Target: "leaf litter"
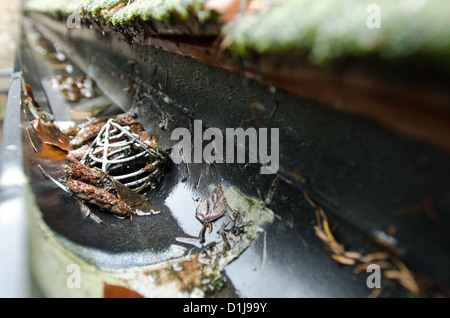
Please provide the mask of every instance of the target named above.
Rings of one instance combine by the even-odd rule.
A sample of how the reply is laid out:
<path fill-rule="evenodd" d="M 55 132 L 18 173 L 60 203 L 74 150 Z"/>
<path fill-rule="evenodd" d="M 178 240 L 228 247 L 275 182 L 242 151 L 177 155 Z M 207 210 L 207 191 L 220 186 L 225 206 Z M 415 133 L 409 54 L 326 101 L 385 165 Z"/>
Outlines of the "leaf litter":
<path fill-rule="evenodd" d="M 347 250 L 343 244 L 337 241 L 330 228 L 328 219 L 322 207 L 316 203 L 304 192 L 304 196 L 306 200 L 315 210 L 317 224 L 313 226 L 316 236 L 326 244 L 330 252 L 330 258 L 342 265 L 354 267 L 352 271 L 355 274 L 366 272 L 369 265 L 374 264 L 378 265 L 382 272 L 385 278 L 397 282 L 401 285 L 413 295 L 421 297 L 425 297 L 428 295 L 427 291 L 429 290 L 438 296 L 446 295 L 447 298 L 450 294 L 446 289 L 438 285 L 429 278 L 415 272 L 408 267 L 403 260 L 404 254 L 399 252 L 399 247 L 392 248 L 390 244 L 380 244 L 388 250 L 363 254 L 359 252 Z M 368 297 L 378 297 L 384 287 L 375 289 Z M 378 243 L 383 243 L 377 235 L 374 240 Z"/>

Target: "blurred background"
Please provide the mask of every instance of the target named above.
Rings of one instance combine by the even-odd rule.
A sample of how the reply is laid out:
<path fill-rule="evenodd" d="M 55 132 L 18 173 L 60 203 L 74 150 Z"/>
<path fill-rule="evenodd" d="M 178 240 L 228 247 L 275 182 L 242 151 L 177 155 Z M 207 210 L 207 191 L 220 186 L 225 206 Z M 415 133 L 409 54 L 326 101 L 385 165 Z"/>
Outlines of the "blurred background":
<path fill-rule="evenodd" d="M 20 2 L 19 0 L 3 0 L 0 15 L 0 83 L 0 121 L 3 122 L 5 108 L 10 80 L 10 74 L 13 68 L 15 51 L 17 43 L 17 39 L 19 32 Z M 0 129 L 0 137 L 2 133 Z"/>

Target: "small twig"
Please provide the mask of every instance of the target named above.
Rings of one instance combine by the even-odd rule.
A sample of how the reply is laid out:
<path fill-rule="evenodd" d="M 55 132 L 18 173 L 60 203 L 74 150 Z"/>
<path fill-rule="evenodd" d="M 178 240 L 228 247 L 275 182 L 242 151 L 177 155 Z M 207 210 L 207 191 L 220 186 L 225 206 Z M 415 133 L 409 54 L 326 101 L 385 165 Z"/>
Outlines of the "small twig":
<path fill-rule="evenodd" d="M 182 147 L 180 145 L 179 147 L 179 151 L 183 158 L 183 162 L 185 163 L 185 170 L 188 175 L 189 173 L 189 168 L 187 163 L 187 159 L 185 155 Z"/>
<path fill-rule="evenodd" d="M 223 223 L 220 229 L 216 231 L 216 233 L 221 234 L 225 227 L 228 226 L 229 222 L 227 223 Z"/>
<path fill-rule="evenodd" d="M 77 200 L 80 206 L 81 211 L 85 214 L 86 217 L 90 217 L 91 218 L 98 223 L 102 223 L 103 221 L 98 216 L 91 212 L 90 208 L 87 205 L 77 198 Z"/>
<path fill-rule="evenodd" d="M 54 182 L 55 184 L 66 192 L 69 192 L 68 188 L 60 182 L 55 179 L 48 174 L 42 167 L 40 164 L 37 164 L 38 167 L 45 177 L 50 180 Z"/>
<path fill-rule="evenodd" d="M 204 222 L 200 232 L 200 237 L 199 239 L 200 243 L 204 243 L 205 239 L 204 241 L 204 233 L 209 223 L 207 222 L 205 222 L 205 224 Z"/>
<path fill-rule="evenodd" d="M 297 181 L 304 182 L 306 181 L 306 175 L 303 174 L 301 175 L 296 171 L 290 162 L 284 155 L 280 155 L 280 158 L 284 161 L 287 166 L 287 168 L 291 171 L 292 175 Z"/>
<path fill-rule="evenodd" d="M 312 200 L 306 192 L 303 192 L 303 194 L 306 200 L 309 204 L 312 207 L 316 209 L 319 207 L 312 201 Z"/>
<path fill-rule="evenodd" d="M 276 101 L 274 106 L 270 115 L 270 119 L 272 119 L 274 116 L 278 108 L 279 103 L 280 102 Z"/>
<path fill-rule="evenodd" d="M 265 204 L 266 206 L 269 205 L 272 200 L 274 194 L 279 180 L 279 176 L 276 176 L 273 181 L 268 193 L 265 200 Z"/>
<path fill-rule="evenodd" d="M 195 188 L 198 188 L 199 186 L 200 181 L 202 176 L 202 172 L 200 170 L 200 173 L 195 185 Z"/>
<path fill-rule="evenodd" d="M 199 244 L 199 240 L 198 238 L 184 237 L 176 237 L 175 240 L 179 242 L 193 245 L 197 247 L 197 248 L 201 248 L 202 246 L 203 245 Z M 190 254 L 190 251 L 189 252 Z"/>
<path fill-rule="evenodd" d="M 32 147 L 34 151 L 35 152 L 37 153 L 38 151 L 33 142 L 29 133 L 28 128 L 25 129 L 25 130 L 27 134 L 30 141 Z"/>
<path fill-rule="evenodd" d="M 266 202 L 265 201 L 262 197 L 259 189 L 257 188 L 256 187 L 257 193 L 263 205 L 266 206 Z"/>
<path fill-rule="evenodd" d="M 319 210 L 317 209 L 316 208 L 315 213 L 317 226 L 318 226 L 320 230 L 323 230 L 321 221 L 320 216 Z"/>

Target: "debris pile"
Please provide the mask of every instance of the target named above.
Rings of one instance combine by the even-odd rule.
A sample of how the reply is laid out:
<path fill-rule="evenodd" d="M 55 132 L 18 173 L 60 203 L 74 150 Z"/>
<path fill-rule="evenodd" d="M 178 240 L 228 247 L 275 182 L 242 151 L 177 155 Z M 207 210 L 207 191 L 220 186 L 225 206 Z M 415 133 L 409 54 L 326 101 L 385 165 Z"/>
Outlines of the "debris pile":
<path fill-rule="evenodd" d="M 330 227 L 328 219 L 322 207 L 314 203 L 305 192 L 304 194 L 305 198 L 310 205 L 315 209 L 317 224 L 313 227 L 316 235 L 326 244 L 330 252 L 330 258 L 341 265 L 354 266 L 353 273 L 358 274 L 371 271 L 375 267 L 381 271 L 388 282 L 397 282 L 410 292 L 413 296 L 420 297 L 425 297 L 431 292 L 432 296 L 447 297 L 449 292 L 424 275 L 420 275 L 409 268 L 405 263 L 405 256 L 398 247 L 386 242 L 381 233 L 375 233 L 375 241 L 379 243 L 382 247 L 370 253 L 365 254 L 355 251 L 348 251 L 343 244 L 337 241 Z M 369 297 L 373 298 L 378 296 L 388 284 L 384 283 L 378 288 L 374 288 Z"/>
<path fill-rule="evenodd" d="M 64 95 L 64 97 L 73 102 L 77 102 L 82 98 L 87 98 L 89 99 L 95 97 L 95 90 L 94 92 L 95 85 L 94 81 L 90 78 L 86 76 L 63 76 L 58 74 L 55 78 L 52 79 L 52 88 L 60 90 Z"/>
<path fill-rule="evenodd" d="M 135 214 L 139 215 L 152 214 L 158 211 L 149 203 L 147 198 L 140 193 L 149 189 L 162 178 L 164 173 L 170 164 L 170 159 L 168 153 L 160 148 L 155 136 L 150 137 L 141 123 L 130 115 L 125 113 L 110 118 L 106 117 L 90 119 L 64 132 L 60 130 L 54 122 L 44 123 L 40 117 L 36 118 L 30 123 L 43 143 L 53 146 L 67 153 L 66 158 L 69 164 L 63 164 L 62 168 L 65 173 L 63 184 L 53 179 L 63 189 L 81 200 L 83 210 L 89 210 L 85 203 L 92 204 L 117 216 L 124 217 L 130 217 Z"/>

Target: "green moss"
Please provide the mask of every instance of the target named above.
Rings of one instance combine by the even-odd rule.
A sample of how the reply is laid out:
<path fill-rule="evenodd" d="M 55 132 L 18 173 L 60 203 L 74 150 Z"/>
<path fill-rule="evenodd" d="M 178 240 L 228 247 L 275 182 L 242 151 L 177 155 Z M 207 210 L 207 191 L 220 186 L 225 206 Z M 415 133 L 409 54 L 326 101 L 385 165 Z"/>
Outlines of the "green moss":
<path fill-rule="evenodd" d="M 124 26 L 137 19 L 141 19 L 145 21 L 152 20 L 158 20 L 172 25 L 173 18 L 174 13 L 183 18 L 187 18 L 191 15 L 196 16 L 199 22 L 203 22 L 207 20 L 212 16 L 209 12 L 202 9 L 206 0 L 32 0 L 27 3 L 25 8 L 30 11 L 34 11 L 54 14 L 55 13 L 60 13 L 64 15 L 69 15 L 76 12 L 80 12 L 84 15 L 95 19 L 102 18 L 105 23 L 117 26 L 121 25 Z M 121 3 L 125 6 L 121 8 L 110 12 L 108 11 Z"/>
<path fill-rule="evenodd" d="M 94 16 L 98 15 L 101 11 L 102 10 L 109 10 L 120 3 L 122 3 L 126 4 L 128 2 L 124 0 L 95 0 L 97 1 L 91 0 L 83 0 L 80 5 L 79 10 L 92 16 Z"/>
<path fill-rule="evenodd" d="M 278 3 L 268 10 L 261 13 L 247 15 L 227 25 L 222 31 L 228 39 L 231 48 L 240 55 L 244 55 L 250 50 L 262 53 L 298 50 L 309 53 L 311 61 L 319 64 L 341 56 L 360 56 L 373 53 L 378 54 L 384 58 L 400 58 L 416 54 L 425 54 L 434 56 L 447 57 L 450 51 L 450 20 L 447 15 L 450 10 L 450 2 L 446 0 L 420 1 L 362 0 L 318 0 L 314 1 L 306 0 L 285 0 Z M 368 28 L 367 21 L 373 12 L 367 10 L 370 3 L 375 3 L 380 7 L 381 28 Z"/>

